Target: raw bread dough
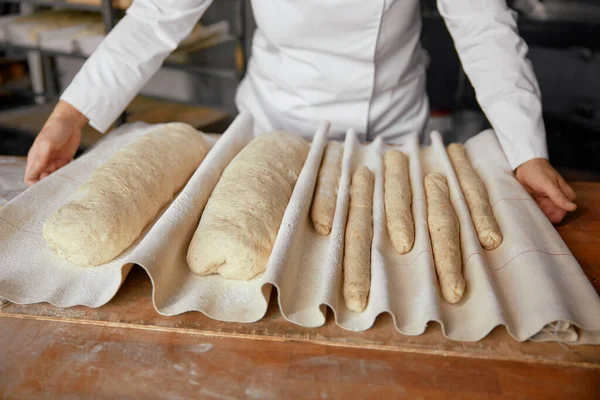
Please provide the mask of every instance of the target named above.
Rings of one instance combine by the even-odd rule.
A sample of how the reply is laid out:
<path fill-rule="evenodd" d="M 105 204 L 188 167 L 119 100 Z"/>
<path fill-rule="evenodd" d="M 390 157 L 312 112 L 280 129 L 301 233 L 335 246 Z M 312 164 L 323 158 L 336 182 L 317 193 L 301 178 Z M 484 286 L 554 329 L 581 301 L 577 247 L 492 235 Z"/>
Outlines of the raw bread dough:
<path fill-rule="evenodd" d="M 303 166 L 309 150 L 308 144 L 296 134 L 279 131 L 259 135 L 241 151 L 225 169 L 206 206 L 188 250 L 187 259 L 189 265 L 194 274 L 203 275 L 217 273 L 228 279 L 248 280 L 265 271 L 283 216 L 297 179 Z"/>
<path fill-rule="evenodd" d="M 371 251 L 373 235 L 373 219 L 372 212 L 373 204 L 374 174 L 365 166 L 360 166 L 353 175 L 350 192 L 350 202 L 348 218 L 345 235 L 345 245 L 343 265 L 344 280 L 343 287 L 343 292 L 346 305 L 351 311 L 362 312 L 367 304 L 370 288 Z"/>
<path fill-rule="evenodd" d="M 400 151 L 392 149 L 387 151 L 384 157 L 385 175 L 384 190 L 387 225 L 390 239 L 395 250 L 400 254 L 408 253 L 413 246 L 415 238 L 415 230 L 411 207 L 412 196 L 409 175 L 409 161 L 407 156 Z"/>
<path fill-rule="evenodd" d="M 465 283 L 461 270 L 462 266 L 459 229 L 459 223 L 449 197 L 449 189 L 445 177 L 440 174 L 433 173 L 426 176 L 424 181 L 427 200 L 427 212 L 428 224 L 436 269 L 443 297 L 449 303 L 457 303 L 463 296 L 465 289 Z"/>
<path fill-rule="evenodd" d="M 106 263 L 119 255 L 137 239 L 143 230 L 186 182 L 207 154 L 208 148 L 201 134 L 189 125 L 181 123 L 170 123 L 162 126 L 138 138 L 120 150 L 103 165 L 94 171 L 88 180 L 79 187 L 72 200 L 58 209 L 44 224 L 43 235 L 50 247 L 60 256 L 75 264 L 83 266 L 93 266 Z"/>
<path fill-rule="evenodd" d="M 335 212 L 338 189 L 341 172 L 341 163 L 343 151 L 342 145 L 339 142 L 333 141 L 327 145 L 320 169 L 313 202 L 311 214 L 312 220 L 316 231 L 321 235 L 328 235 L 331 231 Z"/>
<path fill-rule="evenodd" d="M 448 146 L 448 154 L 455 170 L 463 193 L 471 215 L 472 220 L 480 242 L 483 247 L 488 250 L 492 250 L 498 247 L 502 242 L 503 238 L 495 220 L 486 189 L 483 183 L 471 165 L 467 157 L 465 149 L 461 144 L 455 143 Z"/>

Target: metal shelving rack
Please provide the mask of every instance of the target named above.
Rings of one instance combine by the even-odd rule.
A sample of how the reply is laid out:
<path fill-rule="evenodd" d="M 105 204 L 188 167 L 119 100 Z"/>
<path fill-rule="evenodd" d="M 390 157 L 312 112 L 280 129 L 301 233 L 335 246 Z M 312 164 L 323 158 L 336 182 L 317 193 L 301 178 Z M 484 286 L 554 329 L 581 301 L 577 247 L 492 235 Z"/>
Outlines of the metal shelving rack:
<path fill-rule="evenodd" d="M 204 76 L 236 81 L 236 83 L 240 81 L 244 73 L 249 51 L 249 44 L 247 26 L 252 17 L 251 12 L 245 0 L 235 0 L 236 6 L 232 8 L 236 13 L 234 20 L 234 38 L 241 46 L 243 53 L 243 70 L 239 70 L 234 66 L 206 66 L 187 63 L 165 62 L 161 68 L 177 69 L 196 76 Z M 43 73 L 45 90 L 42 94 L 30 90 L 27 94 L 34 96 L 43 95 L 47 101 L 56 100 L 61 93 L 58 73 L 54 61 L 54 57 L 68 57 L 82 59 L 87 59 L 85 54 L 52 51 L 36 47 L 19 46 L 8 43 L 0 43 L 1 47 L 9 53 L 28 52 L 36 52 L 40 54 Z M 114 27 L 119 13 L 124 14 L 124 10 L 115 9 L 112 4 L 112 0 L 101 0 L 101 5 L 68 2 L 64 0 L 0 0 L 4 3 L 25 4 L 33 6 L 50 7 L 54 9 L 66 9 L 84 11 L 100 12 L 104 23 L 106 34 Z M 224 109 L 223 104 L 200 104 L 194 101 L 193 105 L 212 107 L 218 109 Z M 174 101 L 160 96 L 144 96 L 162 100 Z M 118 124 L 125 122 L 126 116 L 124 113 L 118 120 Z M 10 91 L 24 93 L 22 89 L 9 88 Z"/>

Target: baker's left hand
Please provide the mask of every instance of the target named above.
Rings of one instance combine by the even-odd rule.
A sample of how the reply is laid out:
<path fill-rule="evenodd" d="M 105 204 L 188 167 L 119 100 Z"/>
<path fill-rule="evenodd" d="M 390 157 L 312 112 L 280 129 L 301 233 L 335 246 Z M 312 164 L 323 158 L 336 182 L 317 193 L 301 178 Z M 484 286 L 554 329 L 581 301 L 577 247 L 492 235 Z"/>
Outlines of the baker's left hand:
<path fill-rule="evenodd" d="M 576 197 L 575 193 L 558 172 L 550 165 L 549 161 L 543 158 L 534 158 L 520 165 L 515 172 L 516 178 L 532 196 L 542 210 L 552 223 L 559 224 L 568 212 L 574 211 L 577 207 L 573 201 Z"/>

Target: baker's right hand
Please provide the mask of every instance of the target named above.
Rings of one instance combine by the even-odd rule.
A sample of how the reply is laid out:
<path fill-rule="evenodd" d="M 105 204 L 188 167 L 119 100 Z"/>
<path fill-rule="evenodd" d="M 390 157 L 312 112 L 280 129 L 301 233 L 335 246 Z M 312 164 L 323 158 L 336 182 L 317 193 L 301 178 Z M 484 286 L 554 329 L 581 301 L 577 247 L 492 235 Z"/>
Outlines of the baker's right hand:
<path fill-rule="evenodd" d="M 30 186 L 42 179 L 71 161 L 75 154 L 81 141 L 81 130 L 88 122 L 86 117 L 68 103 L 60 100 L 36 138 L 28 153 L 26 169 L 24 179 L 25 183 Z"/>

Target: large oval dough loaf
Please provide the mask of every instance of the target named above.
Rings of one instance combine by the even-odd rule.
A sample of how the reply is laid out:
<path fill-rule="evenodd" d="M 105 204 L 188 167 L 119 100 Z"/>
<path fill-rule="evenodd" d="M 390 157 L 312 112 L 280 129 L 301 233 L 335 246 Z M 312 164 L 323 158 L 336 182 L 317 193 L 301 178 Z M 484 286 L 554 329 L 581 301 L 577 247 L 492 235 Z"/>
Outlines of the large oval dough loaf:
<path fill-rule="evenodd" d="M 83 266 L 93 266 L 106 263 L 119 255 L 137 239 L 147 224 L 151 222 L 172 197 L 187 181 L 205 157 L 208 148 L 201 134 L 188 124 L 172 123 L 160 127 L 126 145 L 104 164 L 94 171 L 88 180 L 79 187 L 72 200 L 58 209 L 44 224 L 43 235 L 50 247 L 59 255 L 75 264 Z"/>
<path fill-rule="evenodd" d="M 197 229 L 191 241 L 187 256 L 188 265 L 195 274 L 202 275 L 217 273 L 228 279 L 249 280 L 265 270 L 285 211 L 297 179 L 303 166 L 309 150 L 308 144 L 297 135 L 285 132 L 275 131 L 258 136 L 241 151 L 225 169 L 206 206 Z"/>

